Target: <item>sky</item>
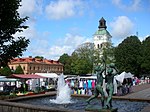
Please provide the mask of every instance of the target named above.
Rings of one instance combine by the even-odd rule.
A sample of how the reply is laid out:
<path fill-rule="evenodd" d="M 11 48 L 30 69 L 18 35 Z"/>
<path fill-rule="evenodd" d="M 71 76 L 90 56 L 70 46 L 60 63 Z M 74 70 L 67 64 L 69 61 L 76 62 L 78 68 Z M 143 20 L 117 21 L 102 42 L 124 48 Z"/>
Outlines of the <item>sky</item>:
<path fill-rule="evenodd" d="M 30 27 L 21 33 L 16 33 L 15 36 L 24 36 L 30 40 L 30 43 L 25 52 L 24 52 L 22 57 L 26 57 L 31 56 L 33 57 L 38 56 L 42 56 L 45 58 L 53 60 L 58 60 L 62 54 L 66 53 L 70 55 L 78 46 L 86 42 L 93 42 L 93 35 L 98 29 L 99 21 L 102 17 L 106 20 L 107 30 L 112 36 L 112 42 L 115 47 L 120 43 L 127 37 L 133 35 L 137 35 L 141 41 L 145 39 L 150 33 L 150 0 L 22 0 L 21 5 L 22 5 L 18 10 L 21 17 L 29 16 L 29 18 L 24 24 Z"/>

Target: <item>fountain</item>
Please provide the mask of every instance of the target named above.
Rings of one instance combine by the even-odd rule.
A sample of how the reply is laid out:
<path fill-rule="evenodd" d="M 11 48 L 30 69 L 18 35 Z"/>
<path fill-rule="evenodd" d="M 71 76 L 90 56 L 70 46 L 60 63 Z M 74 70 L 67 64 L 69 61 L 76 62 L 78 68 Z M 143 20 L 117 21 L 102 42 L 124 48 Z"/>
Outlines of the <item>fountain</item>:
<path fill-rule="evenodd" d="M 72 103 L 71 100 L 71 93 L 70 95 L 71 92 L 69 87 L 68 84 L 65 83 L 64 76 L 65 75 L 61 74 L 58 79 L 57 86 L 57 94 L 56 99 L 51 99 L 50 102 L 52 103 L 61 104 L 65 104 Z"/>
<path fill-rule="evenodd" d="M 99 97 L 98 99 L 93 99 L 94 101 L 89 104 L 91 105 L 88 105 L 87 101 L 86 103 L 87 97 L 81 96 L 83 97 L 72 97 L 71 99 L 70 92 L 71 91 L 70 88 L 69 89 L 68 84 L 65 84 L 64 76 L 65 75 L 61 74 L 58 79 L 57 86 L 57 95 L 55 96 L 39 97 L 32 99 L 34 98 L 29 98 L 22 100 L 18 100 L 18 101 L 14 99 L 15 102 L 22 103 L 30 105 L 35 105 L 39 107 L 45 111 L 46 112 L 47 112 L 50 110 L 51 112 L 56 111 L 67 112 L 71 112 L 75 111 L 80 112 L 85 112 L 87 108 L 89 111 L 95 111 L 95 109 L 97 110 L 102 109 L 102 108 Z M 112 102 L 113 106 L 118 109 L 118 112 L 139 112 L 145 107 L 149 105 L 149 103 L 145 101 L 141 102 L 137 101 L 131 101 L 127 99 L 121 100 L 114 99 Z M 44 110 L 48 109 L 47 110 L 47 111 Z M 105 109 L 104 111 L 106 112 Z M 108 112 L 110 112 L 109 110 Z"/>

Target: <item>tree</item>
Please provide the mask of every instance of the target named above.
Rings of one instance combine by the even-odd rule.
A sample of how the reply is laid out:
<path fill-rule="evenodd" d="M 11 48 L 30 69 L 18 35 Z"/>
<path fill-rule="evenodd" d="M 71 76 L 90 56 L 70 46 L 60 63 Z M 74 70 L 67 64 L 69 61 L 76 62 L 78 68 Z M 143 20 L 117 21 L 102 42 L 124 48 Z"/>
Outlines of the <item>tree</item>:
<path fill-rule="evenodd" d="M 19 66 L 21 65 L 17 66 L 15 72 L 14 70 L 14 74 L 24 74 L 24 72 L 21 66 Z"/>
<path fill-rule="evenodd" d="M 10 60 L 18 56 L 22 56 L 23 51 L 25 51 L 29 43 L 29 39 L 25 39 L 25 37 L 16 37 L 15 39 L 14 34 L 17 32 L 22 32 L 24 28 L 25 29 L 28 27 L 24 25 L 24 22 L 29 18 L 27 17 L 22 18 L 19 16 L 18 9 L 21 5 L 20 4 L 21 0 L 0 0 L 0 69 L 3 65 L 3 67 L 7 66 L 8 62 L 10 62 Z"/>
<path fill-rule="evenodd" d="M 83 44 L 82 44 L 79 46 L 78 47 L 73 53 L 71 57 L 72 58 L 72 62 L 71 67 L 73 68 L 71 68 L 73 73 L 76 74 L 80 75 L 81 74 L 85 74 L 92 73 L 93 69 L 94 57 L 93 53 L 94 55 L 94 44 L 92 43 L 85 43 Z"/>
<path fill-rule="evenodd" d="M 70 74 L 71 72 L 71 57 L 67 54 L 65 53 L 61 56 L 60 57 L 58 61 L 64 65 L 64 74 Z"/>
<path fill-rule="evenodd" d="M 141 64 L 141 68 L 142 74 L 147 74 L 145 75 L 149 74 L 150 77 L 150 36 L 148 36 L 144 41 L 143 39 L 142 46 L 142 51 Z"/>
<path fill-rule="evenodd" d="M 6 76 L 8 76 L 12 74 L 11 69 L 7 66 L 0 69 L 0 74 Z"/>
<path fill-rule="evenodd" d="M 105 46 L 102 50 L 102 56 L 106 63 L 106 64 L 115 63 L 114 51 L 114 47 L 113 47 L 112 43 L 107 42 L 106 44 L 105 42 Z"/>
<path fill-rule="evenodd" d="M 41 59 L 45 59 L 44 58 L 43 56 L 35 56 L 35 58 Z"/>
<path fill-rule="evenodd" d="M 125 72 L 130 72 L 136 75 L 137 76 L 139 76 L 141 70 L 140 65 L 141 48 L 141 43 L 137 36 L 130 36 L 123 40 L 123 42 L 118 45 L 115 49 L 115 56 L 116 64 L 117 68 L 121 71 L 119 72 L 127 71 Z"/>

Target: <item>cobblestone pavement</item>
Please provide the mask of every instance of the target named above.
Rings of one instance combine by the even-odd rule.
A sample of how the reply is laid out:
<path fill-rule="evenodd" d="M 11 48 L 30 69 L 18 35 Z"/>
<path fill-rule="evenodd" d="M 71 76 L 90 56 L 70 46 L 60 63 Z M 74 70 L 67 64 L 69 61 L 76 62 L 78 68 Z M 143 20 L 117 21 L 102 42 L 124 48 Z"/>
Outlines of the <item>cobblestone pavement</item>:
<path fill-rule="evenodd" d="M 150 84 L 142 84 L 144 85 L 139 85 L 133 86 L 133 92 L 137 92 L 142 90 L 150 88 Z"/>
<path fill-rule="evenodd" d="M 129 98 L 130 100 L 130 98 L 134 99 L 149 100 L 150 102 L 150 84 L 145 84 L 141 85 L 135 86 L 133 88 L 133 92 L 127 95 L 123 96 L 120 96 L 124 98 Z M 148 106 L 144 108 L 141 112 L 150 112 L 150 103 Z"/>
<path fill-rule="evenodd" d="M 120 97 L 127 98 L 139 99 L 143 100 L 142 99 L 146 100 L 150 100 L 150 84 L 145 84 L 141 85 L 133 86 L 132 89 L 133 92 L 124 96 L 122 96 Z"/>

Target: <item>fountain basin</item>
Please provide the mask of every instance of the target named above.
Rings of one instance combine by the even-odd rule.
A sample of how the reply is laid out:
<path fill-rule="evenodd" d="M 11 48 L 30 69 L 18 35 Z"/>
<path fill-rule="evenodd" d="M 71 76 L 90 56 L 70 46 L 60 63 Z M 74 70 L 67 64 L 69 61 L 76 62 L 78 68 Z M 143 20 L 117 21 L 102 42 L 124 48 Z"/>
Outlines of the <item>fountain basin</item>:
<path fill-rule="evenodd" d="M 63 104 L 61 104 L 51 103 L 50 100 L 55 99 L 56 99 L 56 96 L 46 96 L 48 97 L 33 98 L 35 99 L 19 100 L 15 102 L 26 104 L 29 104 L 38 106 L 42 106 L 44 108 L 52 107 L 55 108 L 62 110 L 62 109 L 66 110 L 70 110 L 75 111 L 84 112 L 86 107 L 89 105 L 86 102 L 87 97 L 72 97 L 71 99 L 71 103 Z M 124 99 L 118 100 L 120 99 L 113 99 L 113 107 L 118 108 L 118 112 L 139 112 L 145 107 L 149 105 L 150 104 L 146 101 L 134 101 L 130 99 L 126 100 Z M 101 106 L 99 97 L 98 99 L 93 99 L 95 100 L 91 101 L 90 105 L 91 105 L 96 108 L 100 107 Z"/>

